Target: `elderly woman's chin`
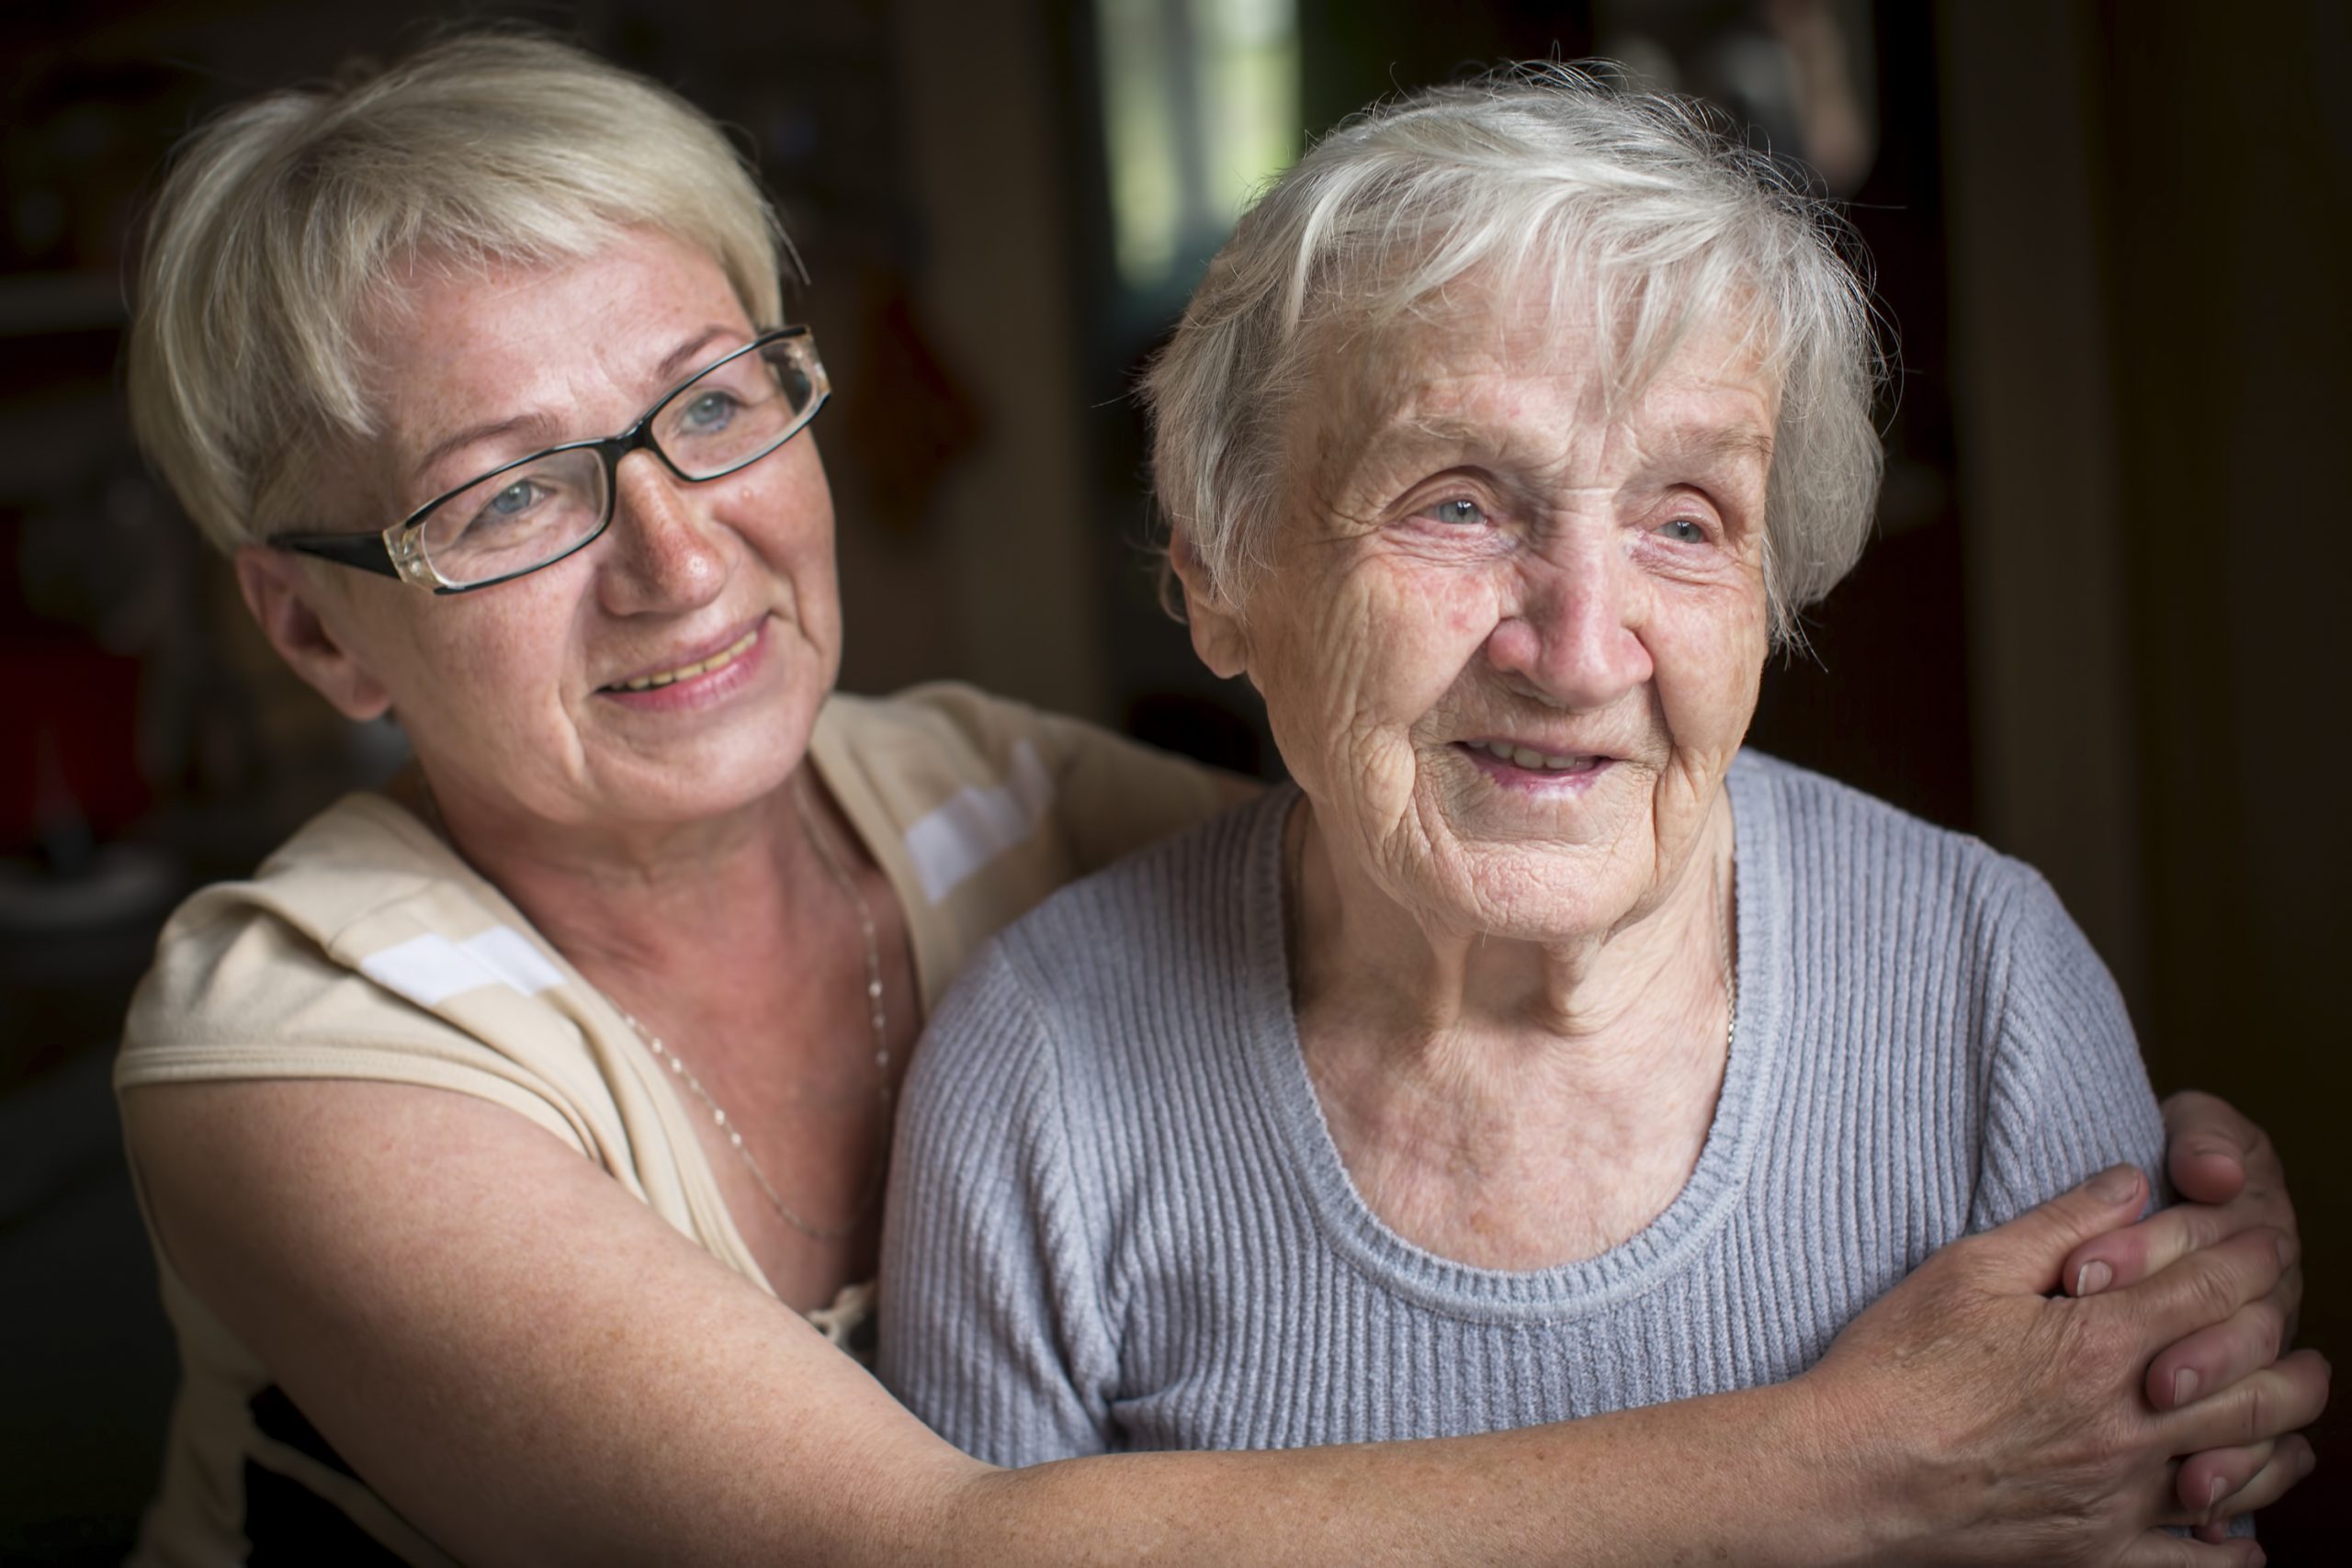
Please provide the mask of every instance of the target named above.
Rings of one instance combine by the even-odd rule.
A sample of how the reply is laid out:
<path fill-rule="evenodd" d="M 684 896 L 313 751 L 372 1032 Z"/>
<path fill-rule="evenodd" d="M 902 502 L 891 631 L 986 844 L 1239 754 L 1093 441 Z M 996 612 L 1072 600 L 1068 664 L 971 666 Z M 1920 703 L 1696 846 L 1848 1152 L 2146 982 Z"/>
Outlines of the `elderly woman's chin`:
<path fill-rule="evenodd" d="M 1417 926 L 1466 939 L 1560 944 L 1606 938 L 1651 914 L 1688 881 L 1689 868 L 1728 857 L 1731 826 L 1723 786 L 1752 713 L 1752 666 L 1760 660 L 1761 639 L 1709 638 L 1711 658 L 1695 671 L 1661 637 L 1662 668 L 1589 711 L 1571 711 L 1532 701 L 1484 668 L 1493 639 L 1480 639 L 1476 669 L 1418 718 L 1364 725 L 1329 723 L 1312 735 L 1285 667 L 1267 682 L 1277 741 L 1306 796 L 1311 838 L 1335 864 L 1334 875 L 1408 912 Z M 1407 668 L 1433 650 L 1410 651 L 1412 627 L 1400 627 L 1388 643 Z M 1397 711 L 1410 709 L 1419 682 L 1399 672 L 1390 684 Z M 1434 653 L 1442 666 L 1457 650 Z"/>
<path fill-rule="evenodd" d="M 1427 751 L 1414 810 L 1385 859 L 1396 869 L 1396 888 L 1424 908 L 1424 919 L 1491 939 L 1552 943 L 1605 935 L 1653 911 L 1703 846 L 1720 794 L 1721 768 L 1706 768 L 1699 778 L 1679 761 L 1660 764 L 1638 757 L 1559 753 L 1497 757 L 1488 743 L 1469 741 Z"/>

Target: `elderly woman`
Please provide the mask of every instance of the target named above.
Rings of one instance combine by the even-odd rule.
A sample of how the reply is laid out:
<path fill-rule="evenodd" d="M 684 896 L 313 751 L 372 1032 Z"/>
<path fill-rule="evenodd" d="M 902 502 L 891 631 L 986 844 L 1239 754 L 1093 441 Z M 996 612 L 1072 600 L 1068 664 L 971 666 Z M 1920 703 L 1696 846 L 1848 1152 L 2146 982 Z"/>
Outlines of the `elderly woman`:
<path fill-rule="evenodd" d="M 1791 1560 L 1916 1547 L 1994 1561 L 2039 1560 L 2052 1529 L 2083 1552 L 2151 1549 L 2144 1526 L 2178 1512 L 2173 1455 L 2253 1506 L 2294 1479 L 2318 1379 L 2256 1343 L 2291 1315 L 2300 1284 L 2272 1243 L 2290 1220 L 2257 1134 L 2211 1105 L 2190 1107 L 2186 1142 L 2247 1151 L 2207 1173 L 2216 1201 L 2129 1226 L 2144 1189 L 2086 1190 L 1934 1261 L 1857 1330 L 1848 1376 L 1533 1433 L 1335 1453 L 1139 1457 L 1009 1473 L 961 1455 L 903 1410 L 842 1349 L 873 1268 L 892 1099 L 919 1021 L 973 945 L 1063 883 L 1210 810 L 1233 791 L 1191 766 L 956 687 L 871 703 L 831 695 L 840 645 L 829 497 L 809 423 L 830 394 L 815 343 L 784 317 L 774 218 L 713 124 L 668 94 L 565 47 L 524 38 L 447 41 L 393 70 L 249 103 L 202 132 L 164 182 L 144 259 L 130 381 L 141 439 L 236 575 L 268 640 L 341 713 L 401 721 L 417 762 L 388 793 L 347 798 L 305 828 L 247 882 L 201 893 L 173 919 L 132 1011 L 118 1076 L 127 1134 L 187 1371 L 141 1560 L 1072 1562 L 1136 1556 L 1175 1561 L 1584 1560 L 1578 1519 L 1663 1554 L 1783 1517 Z M 1790 1437 L 1785 1487 L 1709 1515 L 1660 1473 L 1766 1479 L 1740 1436 L 1761 1421 Z M 1951 1401 L 1865 1433 L 1849 1412 L 1902 1396 L 1895 1355 L 1952 1379 Z M 2223 1392 L 2159 1416 L 2130 1387 L 2153 1356 Z M 1854 1522 L 1812 1506 L 1826 1458 L 1889 1499 Z M 2039 1294 L 2077 1246 L 2114 1283 L 2078 1310 Z M 2022 1495 L 1991 1478 L 2025 1469 L 2083 1474 L 2097 1502 Z M 1909 1488 L 1958 1445 L 1987 1465 L 1918 1509 Z M 2068 1361 L 2018 1342 L 2064 1326 L 2082 1348 Z"/>
<path fill-rule="evenodd" d="M 1936 1249 L 2121 1161 L 2155 1168 L 2162 1130 L 2115 987 L 2046 885 L 2023 865 L 1742 746 L 1766 656 L 1862 547 L 1879 470 L 1869 303 L 1818 215 L 1780 172 L 1672 100 L 1612 93 L 1573 73 L 1548 69 L 1426 92 L 1364 116 L 1311 151 L 1242 220 L 1148 378 L 1158 485 L 1195 647 L 1210 668 L 1256 685 L 1295 784 L 1060 894 L 979 954 L 933 1024 L 910 1081 L 883 1277 L 881 1375 L 938 1432 L 1008 1465 L 1114 1450 L 1262 1448 L 1483 1433 L 1758 1385 L 1853 1364 L 1839 1330 Z"/>

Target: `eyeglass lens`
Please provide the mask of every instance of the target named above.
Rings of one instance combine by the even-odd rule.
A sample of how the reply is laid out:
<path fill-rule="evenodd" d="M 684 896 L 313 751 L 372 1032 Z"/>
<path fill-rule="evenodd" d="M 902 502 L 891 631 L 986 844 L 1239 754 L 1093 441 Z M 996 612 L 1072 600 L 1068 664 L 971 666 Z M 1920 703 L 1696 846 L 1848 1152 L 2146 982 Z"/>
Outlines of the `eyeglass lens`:
<path fill-rule="evenodd" d="M 426 560 L 445 581 L 458 588 L 519 574 L 568 554 L 604 526 L 611 502 L 608 465 L 594 446 L 548 452 L 497 470 L 441 502 L 424 520 L 421 540 Z M 716 365 L 673 392 L 651 413 L 649 431 L 662 457 L 690 481 L 722 477 L 774 451 L 807 423 L 818 399 L 813 360 L 806 336 L 778 340 Z"/>

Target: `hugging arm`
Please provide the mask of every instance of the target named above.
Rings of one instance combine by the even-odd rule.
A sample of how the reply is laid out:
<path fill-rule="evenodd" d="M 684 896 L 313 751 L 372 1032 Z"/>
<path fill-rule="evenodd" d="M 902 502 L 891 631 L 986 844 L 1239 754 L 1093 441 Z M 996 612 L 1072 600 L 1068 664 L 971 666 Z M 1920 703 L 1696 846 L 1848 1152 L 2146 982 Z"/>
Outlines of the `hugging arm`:
<path fill-rule="evenodd" d="M 2181 1091 L 2162 1105 L 2168 1141 L 2167 1169 L 2177 1202 L 2132 1226 L 2102 1233 L 2073 1250 L 2062 1267 L 2060 1281 L 2079 1298 L 2133 1284 L 2170 1269 L 2199 1249 L 2246 1245 L 2263 1234 L 2275 1237 L 2285 1266 L 2274 1289 L 2162 1350 L 2147 1363 L 2143 1393 L 2151 1409 L 2165 1410 L 2189 1399 L 2214 1397 L 2279 1361 L 2293 1341 L 2302 1290 L 2300 1236 L 2279 1156 L 2262 1130 L 2213 1095 Z M 2313 1469 L 2317 1458 L 2302 1435 L 2289 1433 L 2194 1454 L 2178 1467 L 2177 1503 L 2192 1513 L 2230 1516 L 2265 1506 Z M 2330 1370 L 2315 1352 L 2302 1351 L 2285 1357 L 2283 1373 L 2324 1396 Z M 2201 1539 L 2217 1539 L 2218 1526 L 2199 1527 Z"/>
<path fill-rule="evenodd" d="M 1739 1562 L 2110 1563 L 2149 1568 L 2254 1562 L 2252 1542 L 2197 1543 L 2150 1531 L 2197 1517 L 2171 1501 L 2172 1456 L 2305 1424 L 2325 1381 L 2272 1371 L 2183 1412 L 2154 1412 L 2135 1397 L 2137 1371 L 2162 1348 L 2274 1290 L 2280 1274 L 2275 1251 L 2251 1247 L 2201 1250 L 2086 1303 L 2049 1299 L 2068 1250 L 2137 1217 L 2149 1195 L 2144 1180 L 2120 1169 L 1943 1251 L 1848 1327 L 1821 1366 L 1785 1384 L 1474 1438 L 1249 1454 L 1139 1455 L 1039 1465 L 999 1479 L 1091 1515 L 1107 1549 L 1138 1520 L 1090 1491 L 1118 1475 L 1170 1556 L 1235 1550 L 1197 1532 L 1237 1529 L 1261 1509 L 1262 1551 L 1287 1560 L 1650 1562 L 1719 1549 Z M 1095 1452 L 1116 1445 L 1114 1316 L 1081 1287 L 1100 1268 L 1060 1130 L 1038 1018 L 993 952 L 983 953 L 940 1014 L 909 1089 L 885 1269 L 885 1371 L 919 1414 L 953 1439 L 1010 1460 Z"/>
<path fill-rule="evenodd" d="M 2300 1291 L 2298 1245 L 2277 1164 L 2258 1131 L 2208 1096 L 2184 1099 L 2181 1126 L 2167 1130 L 2152 1100 L 2126 1010 L 2106 969 L 2042 878 L 2028 874 L 2020 883 L 2006 977 L 1975 1223 L 1996 1224 L 2109 1161 L 2129 1161 L 2154 1177 L 2170 1170 L 2183 1197 L 2243 1198 L 2235 1205 L 2177 1204 L 2075 1250 L 2057 1283 L 2078 1296 L 2147 1277 L 2198 1247 L 2277 1252 L 2281 1272 L 2275 1287 L 2149 1359 L 2136 1392 L 2148 1411 L 2169 1411 L 2226 1388 L 2279 1359 Z M 2197 1455 L 2180 1468 L 2177 1502 L 2193 1517 L 2208 1522 L 2246 1513 L 2308 1471 L 2312 1457 L 2304 1438 L 2290 1437 Z M 2324 1381 L 2324 1364 L 2309 1352 L 2290 1361 L 2286 1376 Z M 2261 1174 L 2245 1181 L 2249 1159 Z"/>
<path fill-rule="evenodd" d="M 2166 1454 L 2241 1439 L 2247 1407 L 2224 1396 L 2129 1425 L 2105 1421 L 2108 1396 L 2043 1348 L 2054 1333 L 2126 1366 L 2211 1320 L 2209 1300 L 2257 1298 L 2277 1276 L 2208 1251 L 2085 1303 L 2048 1302 L 2039 1292 L 2068 1249 L 2138 1213 L 2143 1188 L 2109 1199 L 2085 1190 L 1946 1251 L 1847 1331 L 1853 1353 L 1782 1386 L 1479 1438 L 1272 1453 L 1111 1456 L 1005 1472 L 967 1458 L 933 1435 L 798 1319 L 672 1230 L 588 1160 L 512 1111 L 443 1089 L 356 1082 L 261 1081 L 146 1087 L 125 1093 L 126 1129 L 164 1253 L 188 1287 L 264 1361 L 295 1403 L 396 1510 L 462 1562 L 900 1563 L 1651 1563 L 1682 1550 L 1747 1562 L 2246 1562 L 2249 1545 L 2131 1540 L 2154 1514 Z M 2001 1478 L 2054 1470 L 2063 1458 L 2082 1484 L 2063 1508 Z M 2281 1431 L 2308 1420 L 2284 1388 L 2269 1395 Z"/>

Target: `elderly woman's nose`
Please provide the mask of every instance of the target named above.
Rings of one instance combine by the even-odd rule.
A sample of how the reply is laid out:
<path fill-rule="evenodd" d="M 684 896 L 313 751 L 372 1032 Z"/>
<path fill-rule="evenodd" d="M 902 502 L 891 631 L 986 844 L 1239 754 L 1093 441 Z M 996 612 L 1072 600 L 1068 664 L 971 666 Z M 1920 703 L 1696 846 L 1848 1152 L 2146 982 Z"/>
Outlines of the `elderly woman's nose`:
<path fill-rule="evenodd" d="M 1510 604 L 1487 640 L 1487 660 L 1498 670 L 1521 678 L 1546 700 L 1569 708 L 1604 707 L 1651 679 L 1651 657 L 1639 631 L 1645 597 L 1641 584 L 1621 564 L 1600 559 L 1540 564 L 1524 574 L 1514 604 Z"/>
<path fill-rule="evenodd" d="M 697 487 L 676 479 L 650 453 L 638 452 L 622 458 L 616 473 L 616 513 L 610 532 L 616 570 L 604 573 L 606 605 L 617 613 L 684 608 L 707 601 L 722 589 L 732 569 L 728 532 L 712 515 Z"/>

